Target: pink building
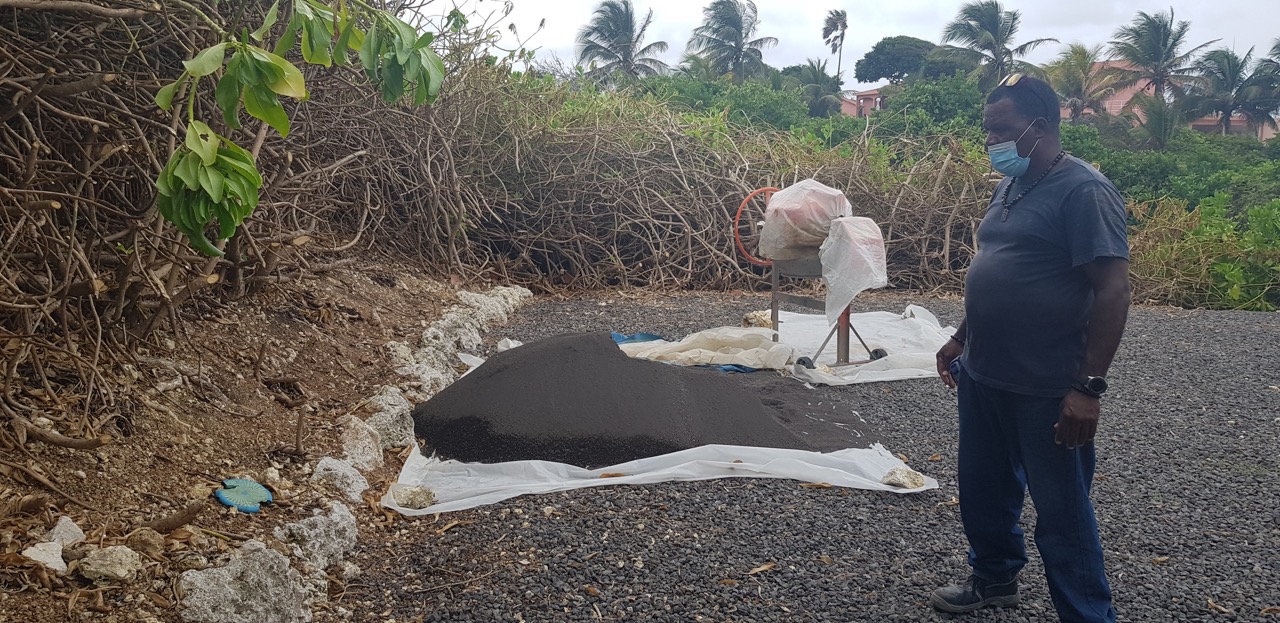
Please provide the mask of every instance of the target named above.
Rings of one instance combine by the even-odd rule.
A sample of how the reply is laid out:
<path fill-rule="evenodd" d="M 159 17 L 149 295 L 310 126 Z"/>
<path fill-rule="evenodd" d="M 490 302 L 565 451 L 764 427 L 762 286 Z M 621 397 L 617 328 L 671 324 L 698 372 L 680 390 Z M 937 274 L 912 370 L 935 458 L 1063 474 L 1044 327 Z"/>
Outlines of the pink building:
<path fill-rule="evenodd" d="M 883 98 L 880 94 L 879 88 L 860 92 L 847 92 L 841 96 L 841 112 L 846 115 L 856 117 L 867 117 L 875 110 L 880 110 L 883 106 Z"/>
<path fill-rule="evenodd" d="M 1102 102 L 1103 113 L 1119 116 L 1132 98 L 1141 91 L 1149 94 L 1153 91 L 1150 86 L 1140 89 L 1137 84 L 1118 90 Z M 1242 136 L 1253 136 L 1262 142 L 1277 136 L 1277 131 L 1265 125 L 1252 129 L 1242 115 L 1233 115 L 1230 134 Z M 1204 133 L 1221 133 L 1221 127 L 1217 116 L 1211 115 L 1191 121 L 1188 125 L 1191 129 Z M 1096 64 L 1095 71 L 1127 67 L 1125 63 L 1118 61 L 1107 61 Z M 1068 117 L 1069 112 L 1064 108 L 1062 112 L 1064 120 Z M 1086 115 L 1093 113 L 1086 111 Z"/>

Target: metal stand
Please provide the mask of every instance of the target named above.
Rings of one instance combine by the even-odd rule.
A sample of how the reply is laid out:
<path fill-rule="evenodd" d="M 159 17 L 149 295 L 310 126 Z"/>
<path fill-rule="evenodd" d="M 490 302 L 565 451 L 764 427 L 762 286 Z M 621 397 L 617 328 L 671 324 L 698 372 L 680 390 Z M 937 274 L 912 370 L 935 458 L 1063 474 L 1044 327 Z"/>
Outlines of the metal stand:
<path fill-rule="evenodd" d="M 778 342 L 779 318 L 780 304 L 785 302 L 825 312 L 825 301 L 819 299 L 780 292 L 781 277 L 805 279 L 822 278 L 821 261 L 816 257 L 794 260 L 775 260 L 770 272 L 771 298 L 770 310 L 772 327 L 775 333 L 773 339 Z M 847 306 L 842 312 L 837 323 L 812 358 L 815 363 L 831 339 L 832 335 L 836 336 L 837 359 L 835 366 L 842 366 L 862 364 L 881 358 L 887 354 L 883 349 L 871 349 L 850 323 L 850 312 Z M 856 336 L 859 342 L 869 355 L 870 359 L 850 362 L 850 333 Z"/>

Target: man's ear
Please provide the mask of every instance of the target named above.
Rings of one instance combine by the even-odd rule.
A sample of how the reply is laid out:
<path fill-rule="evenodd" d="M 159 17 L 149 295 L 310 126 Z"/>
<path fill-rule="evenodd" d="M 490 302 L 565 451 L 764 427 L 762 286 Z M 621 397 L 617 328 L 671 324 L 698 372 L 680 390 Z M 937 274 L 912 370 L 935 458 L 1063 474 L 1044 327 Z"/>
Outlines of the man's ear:
<path fill-rule="evenodd" d="M 1046 137 L 1050 134 L 1048 120 L 1044 117 L 1037 117 L 1032 124 L 1036 129 L 1038 139 Z"/>

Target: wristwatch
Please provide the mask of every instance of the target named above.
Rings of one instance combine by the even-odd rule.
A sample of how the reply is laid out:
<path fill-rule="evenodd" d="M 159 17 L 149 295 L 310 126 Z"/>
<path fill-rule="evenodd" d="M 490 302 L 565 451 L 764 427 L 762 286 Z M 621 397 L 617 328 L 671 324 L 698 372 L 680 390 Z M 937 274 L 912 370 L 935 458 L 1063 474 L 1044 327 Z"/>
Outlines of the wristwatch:
<path fill-rule="evenodd" d="M 1102 376 L 1088 376 L 1072 383 L 1071 388 L 1095 398 L 1099 398 L 1107 391 L 1108 385 L 1106 378 Z"/>

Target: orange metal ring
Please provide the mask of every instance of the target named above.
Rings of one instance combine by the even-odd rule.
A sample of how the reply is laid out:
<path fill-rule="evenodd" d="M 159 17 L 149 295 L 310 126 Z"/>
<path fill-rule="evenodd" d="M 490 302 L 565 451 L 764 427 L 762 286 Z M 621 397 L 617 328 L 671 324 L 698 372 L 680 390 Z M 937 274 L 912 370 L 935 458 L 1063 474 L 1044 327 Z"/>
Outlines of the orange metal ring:
<path fill-rule="evenodd" d="M 771 266 L 773 262 L 766 260 L 761 260 L 755 257 L 745 248 L 740 233 L 740 219 L 748 203 L 757 196 L 763 193 L 767 202 L 773 193 L 778 191 L 778 188 L 770 187 L 764 187 L 751 192 L 741 203 L 734 218 L 734 237 L 737 248 L 747 261 L 753 264 L 761 266 Z"/>

